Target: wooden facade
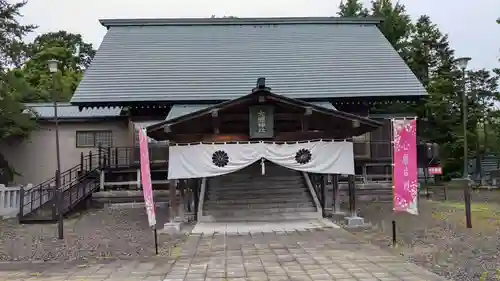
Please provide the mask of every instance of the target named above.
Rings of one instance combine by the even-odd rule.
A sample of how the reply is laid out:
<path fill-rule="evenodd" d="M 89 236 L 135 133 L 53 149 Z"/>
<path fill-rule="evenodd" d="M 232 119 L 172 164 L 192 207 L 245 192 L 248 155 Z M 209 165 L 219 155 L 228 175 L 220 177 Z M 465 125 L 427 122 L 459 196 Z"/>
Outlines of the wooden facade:
<path fill-rule="evenodd" d="M 251 93 L 241 98 L 222 103 L 215 106 L 148 127 L 148 135 L 158 140 L 167 140 L 177 143 L 219 142 L 255 141 L 259 140 L 278 141 L 301 141 L 319 139 L 332 139 L 341 140 L 359 136 L 377 129 L 382 123 L 368 118 L 324 107 L 274 94 L 268 88 L 257 88 Z M 252 111 L 253 107 L 264 107 L 272 109 L 272 136 L 252 137 Z"/>

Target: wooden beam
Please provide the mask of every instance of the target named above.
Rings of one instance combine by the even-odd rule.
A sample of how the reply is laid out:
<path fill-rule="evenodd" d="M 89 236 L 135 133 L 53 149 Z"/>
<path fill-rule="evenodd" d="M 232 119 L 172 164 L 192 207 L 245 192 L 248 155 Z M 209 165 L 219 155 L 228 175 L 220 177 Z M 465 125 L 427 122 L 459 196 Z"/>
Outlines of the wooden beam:
<path fill-rule="evenodd" d="M 309 131 L 309 125 L 310 117 L 312 114 L 312 109 L 311 107 L 307 107 L 306 106 L 305 111 L 303 116 L 301 116 L 301 121 L 302 131 L 305 132 Z"/>
<path fill-rule="evenodd" d="M 219 116 L 218 111 L 217 109 L 213 109 L 211 113 L 212 117 L 212 121 L 213 133 L 217 135 L 218 134 L 220 133 L 220 120 Z"/>
<path fill-rule="evenodd" d="M 305 115 L 301 117 L 301 123 L 302 131 L 305 132 L 309 131 L 309 116 Z"/>
<path fill-rule="evenodd" d="M 316 132 L 308 131 L 310 132 L 280 132 L 276 134 L 275 140 L 280 141 L 296 141 L 307 140 L 325 138 L 333 138 L 337 137 L 333 133 L 320 131 Z"/>
<path fill-rule="evenodd" d="M 302 114 L 292 113 L 276 113 L 274 119 L 278 121 L 295 121 L 295 120 L 300 122 Z M 233 121 L 248 121 L 250 117 L 246 114 L 221 114 L 220 117 L 222 122 Z"/>

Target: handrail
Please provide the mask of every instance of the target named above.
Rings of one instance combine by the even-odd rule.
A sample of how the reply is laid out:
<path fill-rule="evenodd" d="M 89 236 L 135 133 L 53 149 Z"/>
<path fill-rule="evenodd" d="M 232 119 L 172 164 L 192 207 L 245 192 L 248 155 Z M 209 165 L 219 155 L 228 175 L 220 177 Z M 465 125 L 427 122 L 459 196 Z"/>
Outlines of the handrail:
<path fill-rule="evenodd" d="M 313 200 L 316 207 L 316 211 L 320 214 L 322 214 L 322 210 L 323 206 L 322 206 L 320 201 L 318 197 L 317 190 L 315 186 L 315 183 L 314 176 L 312 177 L 309 176 L 309 173 L 303 172 L 301 172 L 306 185 Z"/>
<path fill-rule="evenodd" d="M 88 174 L 96 169 L 124 167 L 139 163 L 140 155 L 138 146 L 132 147 L 98 147 L 95 151 L 90 150 L 87 154 L 81 153 L 80 164 L 74 166 L 60 173 L 60 189 L 64 192 L 80 184 L 88 175 Z M 21 192 L 20 216 L 25 216 L 35 211 L 54 199 L 56 192 L 56 178 L 55 176 L 31 188 Z M 153 145 L 149 147 L 151 163 L 157 163 L 168 164 L 168 146 L 160 145 Z"/>
<path fill-rule="evenodd" d="M 54 199 L 56 192 L 56 176 L 35 186 L 28 190 L 22 190 L 21 195 L 20 209 L 19 214 L 21 218 L 35 211 Z M 65 171 L 60 174 L 60 190 L 65 191 L 78 184 L 86 177 L 87 173 L 101 166 L 102 152 L 99 151 L 93 154 L 90 150 L 87 156 L 81 155 L 80 164 L 73 167 Z M 28 197 L 28 201 L 24 199 Z M 28 207 L 26 211 L 26 207 Z"/>

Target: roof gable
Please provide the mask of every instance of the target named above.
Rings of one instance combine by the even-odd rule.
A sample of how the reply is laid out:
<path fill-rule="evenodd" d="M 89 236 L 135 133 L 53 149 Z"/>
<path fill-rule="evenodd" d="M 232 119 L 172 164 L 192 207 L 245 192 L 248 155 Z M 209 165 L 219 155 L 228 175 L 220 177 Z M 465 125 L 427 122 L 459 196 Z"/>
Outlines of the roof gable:
<path fill-rule="evenodd" d="M 270 101 L 277 104 L 281 104 L 296 108 L 304 109 L 309 108 L 312 113 L 316 113 L 334 118 L 350 124 L 357 122 L 358 126 L 350 132 L 344 132 L 347 134 L 359 135 L 373 130 L 383 125 L 380 122 L 364 117 L 345 112 L 339 111 L 332 106 L 328 107 L 307 102 L 272 93 L 269 88 L 261 87 L 263 88 L 255 88 L 251 93 L 241 97 L 210 106 L 170 119 L 151 125 L 146 128 L 149 136 L 161 139 L 164 135 L 165 128 L 188 122 L 192 120 L 204 117 L 220 111 L 242 106 L 247 108 L 252 105 L 262 104 L 262 102 Z M 240 107 L 238 111 L 242 112 Z"/>
<path fill-rule="evenodd" d="M 273 90 L 289 97 L 301 99 L 319 99 L 351 97 L 426 95 L 425 89 L 376 26 L 374 20 L 364 19 L 345 21 L 333 18 L 322 18 L 315 20 L 308 18 L 293 18 L 292 20 L 246 19 L 229 19 L 200 19 L 197 24 L 193 24 L 193 19 L 181 20 L 110 20 L 103 21 L 109 29 L 92 63 L 70 102 L 80 105 L 87 105 L 120 103 L 204 101 L 224 101 L 240 97 L 253 86 L 255 77 L 266 77 L 269 85 Z"/>

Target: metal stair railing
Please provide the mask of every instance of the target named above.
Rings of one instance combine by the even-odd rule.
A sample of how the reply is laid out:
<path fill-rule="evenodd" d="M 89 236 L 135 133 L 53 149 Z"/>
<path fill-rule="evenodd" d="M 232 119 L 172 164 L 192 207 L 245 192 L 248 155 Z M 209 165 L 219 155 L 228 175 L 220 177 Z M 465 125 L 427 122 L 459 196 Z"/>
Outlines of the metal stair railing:
<path fill-rule="evenodd" d="M 138 145 L 133 147 L 111 147 L 101 148 L 100 151 L 101 151 L 104 163 L 104 167 L 109 168 L 118 168 L 129 167 L 133 165 L 138 165 L 140 162 L 140 151 Z M 168 161 L 168 146 L 162 145 L 151 145 L 148 147 L 149 153 L 150 163 L 161 163 L 166 164 Z"/>
<path fill-rule="evenodd" d="M 19 219 L 20 221 L 41 208 L 53 203 L 56 197 L 56 175 L 50 179 L 43 182 L 27 190 L 21 188 L 20 197 L 21 203 L 20 201 Z M 60 174 L 60 187 L 64 192 L 74 186 L 78 185 L 82 180 L 86 179 L 88 174 L 100 168 L 103 164 L 103 160 L 102 153 L 89 151 L 87 155 L 81 153 L 80 164 L 76 165 Z"/>

